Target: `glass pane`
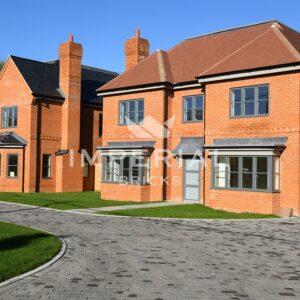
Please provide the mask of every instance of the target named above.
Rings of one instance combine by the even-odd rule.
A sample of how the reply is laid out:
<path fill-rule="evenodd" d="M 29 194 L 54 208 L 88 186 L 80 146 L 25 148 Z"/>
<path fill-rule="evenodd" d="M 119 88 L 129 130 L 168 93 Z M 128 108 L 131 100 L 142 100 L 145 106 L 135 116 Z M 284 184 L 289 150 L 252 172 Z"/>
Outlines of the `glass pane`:
<path fill-rule="evenodd" d="M 144 109 L 144 101 L 143 100 L 139 100 L 138 103 L 138 109 L 139 111 L 143 111 Z"/>
<path fill-rule="evenodd" d="M 123 169 L 122 172 L 122 176 L 121 181 L 124 182 L 129 182 L 129 169 Z"/>
<path fill-rule="evenodd" d="M 128 120 L 130 123 L 134 123 L 135 121 L 135 113 L 133 112 L 129 112 L 128 118 L 130 119 Z"/>
<path fill-rule="evenodd" d="M 136 101 L 130 101 L 129 104 L 129 112 L 134 112 L 135 111 Z"/>
<path fill-rule="evenodd" d="M 242 92 L 241 94 L 241 89 L 236 89 L 232 91 L 233 99 L 233 101 L 234 103 L 241 102 L 241 100 L 242 96 L 241 98 Z"/>
<path fill-rule="evenodd" d="M 190 185 L 199 186 L 199 184 L 200 174 L 198 173 L 186 173 L 185 179 L 185 183 L 186 185 Z"/>
<path fill-rule="evenodd" d="M 126 113 L 126 109 L 127 103 L 125 102 L 121 102 L 121 106 L 120 111 L 123 115 L 124 114 Z"/>
<path fill-rule="evenodd" d="M 129 169 L 129 162 L 130 158 L 127 156 L 128 157 L 124 157 L 123 162 L 123 168 L 128 169 Z"/>
<path fill-rule="evenodd" d="M 257 189 L 267 189 L 268 187 L 268 178 L 267 174 L 257 174 L 256 179 L 257 179 L 256 186 Z"/>
<path fill-rule="evenodd" d="M 254 97 L 255 93 L 254 92 L 254 88 L 252 87 L 248 88 L 245 88 L 245 100 L 246 102 L 250 101 L 254 101 Z"/>
<path fill-rule="evenodd" d="M 268 171 L 268 162 L 267 157 L 257 157 L 257 172 L 263 172 L 267 173 Z"/>
<path fill-rule="evenodd" d="M 17 177 L 18 175 L 18 167 L 16 166 L 9 166 L 8 169 L 8 176 L 11 177 Z"/>
<path fill-rule="evenodd" d="M 131 176 L 132 182 L 139 182 L 139 169 L 135 167 L 133 168 L 132 169 Z"/>
<path fill-rule="evenodd" d="M 119 159 L 114 159 L 113 164 L 113 180 L 114 182 L 118 182 L 119 181 L 120 173 L 121 160 Z"/>
<path fill-rule="evenodd" d="M 253 161 L 252 157 L 243 157 L 243 172 L 252 172 L 252 165 L 253 167 L 252 162 Z"/>
<path fill-rule="evenodd" d="M 258 87 L 258 100 L 268 100 L 269 98 L 269 87 L 267 86 L 260 86 L 262 87 Z"/>
<path fill-rule="evenodd" d="M 144 112 L 143 111 L 139 111 L 137 114 L 137 119 L 138 123 L 142 122 L 144 118 Z"/>
<path fill-rule="evenodd" d="M 259 101 L 258 104 L 258 114 L 268 114 L 268 101 Z"/>
<path fill-rule="evenodd" d="M 195 108 L 197 109 L 201 109 L 202 111 L 203 105 L 203 96 L 199 96 L 195 97 Z"/>
<path fill-rule="evenodd" d="M 229 157 L 229 171 L 239 172 L 238 171 L 238 161 L 239 161 L 238 157 Z"/>
<path fill-rule="evenodd" d="M 106 157 L 105 162 L 105 181 L 110 181 L 111 179 L 111 167 L 112 169 L 111 161 L 110 157 Z"/>
<path fill-rule="evenodd" d="M 122 124 L 126 124 L 127 122 L 127 118 L 125 114 L 121 114 L 120 119 L 120 123 Z"/>
<path fill-rule="evenodd" d="M 238 173 L 230 173 L 229 180 L 229 187 L 236 188 L 238 188 Z"/>
<path fill-rule="evenodd" d="M 198 172 L 200 169 L 200 160 L 198 159 L 186 159 L 186 170 L 189 171 L 194 171 Z"/>
<path fill-rule="evenodd" d="M 252 173 L 246 174 L 248 173 L 244 173 L 242 177 L 242 187 L 245 188 L 250 188 L 248 189 L 252 188 Z"/>
<path fill-rule="evenodd" d="M 245 102 L 245 115 L 254 115 L 254 101 L 250 101 L 252 102 Z"/>
<path fill-rule="evenodd" d="M 18 163 L 18 156 L 16 155 L 9 155 L 8 160 L 8 165 L 17 165 Z"/>
<path fill-rule="evenodd" d="M 187 109 L 192 109 L 192 97 L 187 97 L 186 99 L 185 97 L 184 104 L 184 108 Z"/>
<path fill-rule="evenodd" d="M 234 106 L 234 110 L 233 115 L 236 116 L 240 116 L 241 114 L 241 103 L 235 103 Z"/>
<path fill-rule="evenodd" d="M 226 173 L 224 172 L 222 172 L 219 170 L 215 172 L 215 186 L 218 187 L 225 187 L 226 185 L 225 179 Z"/>
<path fill-rule="evenodd" d="M 196 121 L 201 120 L 203 119 L 203 110 L 202 109 L 200 110 L 196 110 L 195 113 L 195 120 L 198 120 Z"/>
<path fill-rule="evenodd" d="M 130 161 L 130 157 L 124 157 L 123 159 L 123 163 L 122 178 L 121 177 L 122 182 L 129 182 L 129 171 Z"/>
<path fill-rule="evenodd" d="M 192 110 L 187 110 L 185 113 L 185 121 L 192 121 Z"/>

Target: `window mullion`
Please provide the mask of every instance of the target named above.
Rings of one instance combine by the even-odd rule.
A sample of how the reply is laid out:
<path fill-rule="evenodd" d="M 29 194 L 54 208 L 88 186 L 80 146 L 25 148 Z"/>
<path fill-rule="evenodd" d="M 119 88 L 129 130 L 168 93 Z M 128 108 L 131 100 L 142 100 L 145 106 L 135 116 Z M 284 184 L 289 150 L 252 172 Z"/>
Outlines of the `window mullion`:
<path fill-rule="evenodd" d="M 257 189 L 257 157 L 252 157 L 252 167 L 253 171 L 252 178 L 253 183 L 252 184 L 252 189 L 255 190 Z"/>
<path fill-rule="evenodd" d="M 242 177 L 243 173 L 242 170 L 242 166 L 243 162 L 242 161 L 242 157 L 238 157 L 238 188 L 241 189 L 242 187 Z"/>

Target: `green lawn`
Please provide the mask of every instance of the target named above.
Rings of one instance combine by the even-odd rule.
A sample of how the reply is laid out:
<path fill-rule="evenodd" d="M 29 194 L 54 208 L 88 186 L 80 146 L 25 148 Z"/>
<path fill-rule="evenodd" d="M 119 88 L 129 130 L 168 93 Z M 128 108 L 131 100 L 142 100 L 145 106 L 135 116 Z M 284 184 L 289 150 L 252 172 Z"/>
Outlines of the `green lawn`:
<path fill-rule="evenodd" d="M 141 204 L 141 202 L 133 202 L 105 200 L 101 200 L 98 192 L 91 192 L 57 193 L 8 193 L 2 192 L 0 195 L 0 201 L 13 202 L 15 203 L 32 205 L 36 206 L 52 208 L 64 210 L 99 207 L 116 206 L 137 204 Z"/>
<path fill-rule="evenodd" d="M 19 275 L 35 268 L 50 260 L 61 250 L 61 241 L 56 237 L 52 235 L 36 230 L 30 228 L 8 223 L 0 222 L 0 282 L 1 282 L 15 276 Z"/>
<path fill-rule="evenodd" d="M 115 215 L 124 216 L 147 217 L 170 218 L 181 218 L 204 219 L 250 219 L 269 218 L 273 218 L 277 216 L 272 215 L 268 215 L 249 213 L 238 213 L 228 212 L 220 210 L 216 210 L 197 204 L 190 204 L 189 205 L 185 205 L 169 206 L 161 207 L 143 208 L 122 210 L 106 212 L 100 212 L 97 214 Z"/>

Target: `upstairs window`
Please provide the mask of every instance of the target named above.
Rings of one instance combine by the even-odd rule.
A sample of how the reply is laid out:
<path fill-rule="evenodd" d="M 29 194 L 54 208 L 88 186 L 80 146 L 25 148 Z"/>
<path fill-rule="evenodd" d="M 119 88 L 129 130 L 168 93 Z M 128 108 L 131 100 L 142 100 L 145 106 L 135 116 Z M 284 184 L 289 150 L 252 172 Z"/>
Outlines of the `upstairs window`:
<path fill-rule="evenodd" d="M 16 127 L 17 125 L 17 107 L 15 106 L 13 107 L 3 107 L 2 110 L 2 128 Z"/>
<path fill-rule="evenodd" d="M 142 122 L 144 118 L 144 100 L 142 99 L 138 99 L 134 100 L 120 101 L 119 114 L 119 124 L 122 125 L 134 124 L 138 124 Z"/>
<path fill-rule="evenodd" d="M 42 178 L 47 179 L 47 178 L 51 178 L 51 155 L 49 154 L 43 154 L 42 161 Z"/>
<path fill-rule="evenodd" d="M 198 122 L 203 120 L 203 95 L 198 95 L 194 96 L 188 96 L 183 98 L 183 121 L 186 122 Z"/>
<path fill-rule="evenodd" d="M 262 86 L 247 87 L 239 88 L 235 88 L 231 90 L 231 117 L 238 117 L 259 116 L 268 115 L 269 111 L 269 85 L 260 85 Z"/>
<path fill-rule="evenodd" d="M 16 154 L 8 154 L 7 159 L 7 177 L 10 178 L 17 178 L 18 176 L 18 155 Z"/>

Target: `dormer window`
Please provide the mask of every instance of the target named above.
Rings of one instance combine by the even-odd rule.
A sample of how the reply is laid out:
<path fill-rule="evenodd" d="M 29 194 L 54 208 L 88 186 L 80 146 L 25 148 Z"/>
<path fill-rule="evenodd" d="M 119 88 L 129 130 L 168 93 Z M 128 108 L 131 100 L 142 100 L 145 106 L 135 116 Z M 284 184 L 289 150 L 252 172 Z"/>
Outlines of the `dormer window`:
<path fill-rule="evenodd" d="M 2 110 L 2 128 L 18 127 L 17 126 L 17 107 L 15 106 L 11 106 L 13 107 L 3 107 Z"/>

